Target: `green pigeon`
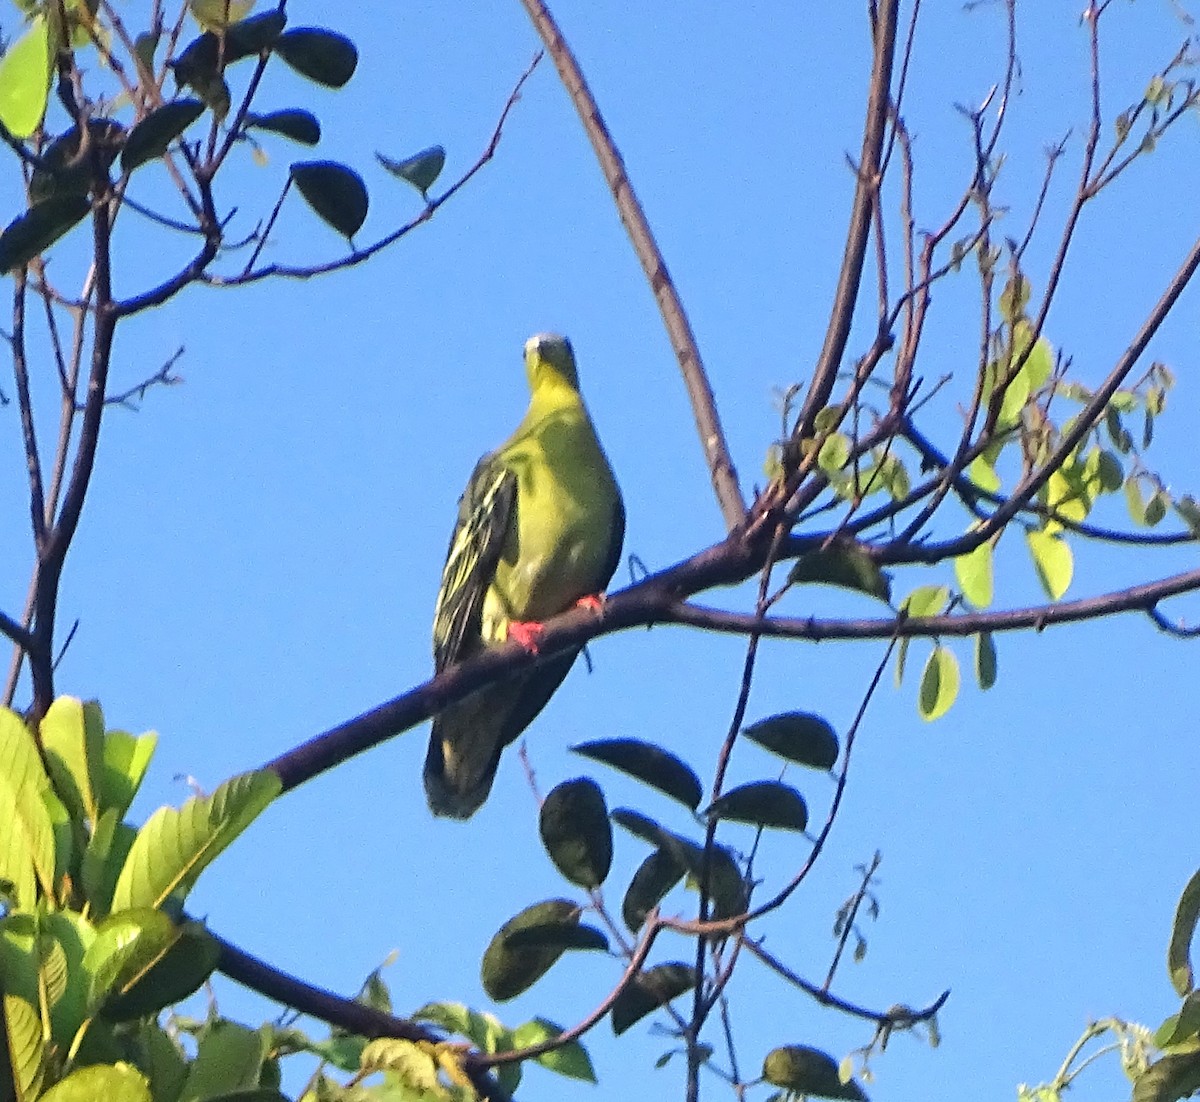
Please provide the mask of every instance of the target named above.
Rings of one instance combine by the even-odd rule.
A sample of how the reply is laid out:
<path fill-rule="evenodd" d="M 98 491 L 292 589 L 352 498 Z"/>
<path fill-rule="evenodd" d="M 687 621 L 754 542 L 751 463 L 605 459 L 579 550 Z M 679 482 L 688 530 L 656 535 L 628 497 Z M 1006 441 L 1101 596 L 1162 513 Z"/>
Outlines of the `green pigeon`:
<path fill-rule="evenodd" d="M 438 672 L 488 646 L 514 637 L 535 652 L 540 623 L 603 591 L 617 568 L 624 534 L 624 510 L 621 494 L 580 393 L 575 358 L 568 339 L 554 334 L 537 334 L 525 343 L 525 368 L 532 398 L 524 418 L 509 440 L 479 461 L 461 498 L 435 608 L 433 632 L 435 667 Z M 445 708 L 435 717 L 423 775 L 428 801 L 434 814 L 467 819 L 484 803 L 492 785 L 503 748 L 513 742 L 538 715 L 565 677 L 580 651 L 574 650 L 553 657 Z"/>

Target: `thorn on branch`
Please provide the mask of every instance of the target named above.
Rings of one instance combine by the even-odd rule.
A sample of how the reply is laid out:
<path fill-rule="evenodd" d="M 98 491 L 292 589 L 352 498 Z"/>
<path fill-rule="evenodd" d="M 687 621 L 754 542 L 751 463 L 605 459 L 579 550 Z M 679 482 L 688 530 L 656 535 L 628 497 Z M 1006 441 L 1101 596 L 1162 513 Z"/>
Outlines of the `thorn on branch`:
<path fill-rule="evenodd" d="M 144 401 L 146 393 L 155 386 L 174 386 L 184 383 L 183 376 L 173 373 L 173 369 L 186 350 L 181 346 L 164 364 L 158 371 L 134 386 L 120 393 L 106 396 L 103 403 L 107 406 L 119 406 L 135 412 L 139 411 L 140 403 Z M 76 403 L 76 411 L 82 411 L 84 407 L 81 403 Z"/>

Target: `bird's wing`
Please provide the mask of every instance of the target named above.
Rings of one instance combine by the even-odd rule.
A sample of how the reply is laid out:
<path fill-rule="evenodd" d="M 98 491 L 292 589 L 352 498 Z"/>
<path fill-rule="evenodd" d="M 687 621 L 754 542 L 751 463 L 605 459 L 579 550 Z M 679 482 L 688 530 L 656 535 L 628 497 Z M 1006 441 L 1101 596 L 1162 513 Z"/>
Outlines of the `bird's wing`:
<path fill-rule="evenodd" d="M 458 519 L 451 539 L 435 609 L 433 632 L 435 669 L 439 671 L 463 657 L 479 645 L 484 601 L 515 517 L 517 481 L 515 473 L 492 454 L 479 461 L 460 500 Z"/>

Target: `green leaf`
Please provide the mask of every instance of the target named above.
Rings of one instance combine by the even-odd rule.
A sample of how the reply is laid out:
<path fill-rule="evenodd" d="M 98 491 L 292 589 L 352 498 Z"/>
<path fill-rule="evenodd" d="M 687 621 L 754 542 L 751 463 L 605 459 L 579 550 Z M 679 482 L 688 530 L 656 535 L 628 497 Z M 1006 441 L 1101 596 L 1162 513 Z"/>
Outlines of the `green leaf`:
<path fill-rule="evenodd" d="M 285 109 L 263 114 L 249 113 L 246 118 L 245 127 L 277 133 L 289 138 L 297 143 L 314 146 L 320 141 L 321 133 L 320 123 L 313 113 L 300 109 Z"/>
<path fill-rule="evenodd" d="M 318 216 L 338 232 L 349 239 L 360 229 L 366 218 L 369 202 L 367 190 L 360 176 L 347 166 L 331 161 L 294 162 L 290 168 L 290 175 L 306 201 Z"/>
<path fill-rule="evenodd" d="M 565 924 L 552 922 L 547 924 L 528 926 L 513 931 L 506 936 L 506 947 L 511 950 L 521 950 L 535 948 L 554 948 L 564 950 L 609 951 L 608 939 L 598 928 L 583 924 Z"/>
<path fill-rule="evenodd" d="M 593 760 L 602 762 L 642 781 L 694 811 L 699 806 L 703 793 L 701 782 L 693 770 L 676 756 L 656 745 L 640 740 L 626 738 L 590 741 L 571 747 L 572 751 Z"/>
<path fill-rule="evenodd" d="M 1030 298 L 1031 288 L 1029 280 L 1022 274 L 1017 272 L 1007 280 L 999 298 L 999 306 L 1000 312 L 1005 321 L 1013 325 L 1023 318 Z"/>
<path fill-rule="evenodd" d="M 210 29 L 217 29 L 244 18 L 253 7 L 254 0 L 188 0 L 188 6 L 194 18 L 203 26 Z"/>
<path fill-rule="evenodd" d="M 48 1054 L 43 1039 L 41 1022 L 36 1008 L 25 999 L 5 993 L 2 997 L 3 1023 L 7 1045 L 7 1061 L 17 1099 L 34 1099 L 39 1097 L 47 1070 Z M 90 1096 L 86 1102 L 92 1102 L 96 1096 Z M 81 1097 L 77 1102 L 85 1102 Z"/>
<path fill-rule="evenodd" d="M 88 1014 L 88 978 L 82 962 L 95 937 L 94 927 L 81 915 L 71 910 L 43 914 L 39 924 L 39 948 L 42 959 L 42 989 L 54 992 L 50 1002 L 51 1037 L 62 1048 L 69 1047 Z M 49 977 L 54 972 L 53 983 Z"/>
<path fill-rule="evenodd" d="M 995 684 L 997 673 L 997 655 L 994 640 L 991 632 L 980 632 L 975 637 L 975 670 L 977 682 L 982 690 L 988 690 Z"/>
<path fill-rule="evenodd" d="M 761 781 L 744 784 L 725 793 L 704 812 L 710 818 L 803 832 L 807 825 L 807 809 L 801 794 L 794 787 L 775 781 Z"/>
<path fill-rule="evenodd" d="M 73 697 L 61 696 L 53 702 L 40 724 L 40 731 L 48 765 L 57 791 L 76 820 L 95 823 L 101 810 L 99 796 L 104 770 L 105 723 L 101 709 L 95 701 L 85 703 Z"/>
<path fill-rule="evenodd" d="M 817 461 L 819 468 L 827 474 L 835 474 L 845 468 L 850 459 L 852 447 L 849 437 L 841 433 L 834 433 L 826 437 L 820 448 Z"/>
<path fill-rule="evenodd" d="M 540 809 L 539 828 L 543 845 L 559 872 L 570 882 L 586 889 L 599 887 L 608 875 L 612 861 L 612 830 L 603 793 L 596 783 L 585 777 L 558 784 L 547 796 Z"/>
<path fill-rule="evenodd" d="M 124 143 L 125 128 L 113 120 L 104 118 L 91 118 L 87 125 L 89 156 L 81 156 L 81 130 L 77 125 L 53 140 L 41 153 L 41 165 L 32 172 L 29 188 L 31 204 L 37 204 L 57 195 L 87 195 L 91 186 L 92 158 L 97 158 L 104 172 L 110 167 Z"/>
<path fill-rule="evenodd" d="M 1175 1102 L 1200 1090 L 1200 1051 L 1187 1051 L 1180 1053 L 1170 1053 L 1153 1063 L 1135 1078 L 1131 1098 L 1132 1102 Z"/>
<path fill-rule="evenodd" d="M 967 475 L 974 484 L 985 492 L 995 493 L 1001 489 L 1001 481 L 992 465 L 982 453 L 970 462 L 967 468 Z"/>
<path fill-rule="evenodd" d="M 622 917 L 627 927 L 635 934 L 641 927 L 649 914 L 681 880 L 687 871 L 685 865 L 672 855 L 669 850 L 659 848 L 648 855 L 636 871 L 626 892 L 622 905 Z"/>
<path fill-rule="evenodd" d="M 982 609 L 989 607 L 993 599 L 993 548 L 990 540 L 985 540 L 973 550 L 954 559 L 954 566 L 956 578 L 964 596 L 975 608 Z"/>
<path fill-rule="evenodd" d="M 134 1048 L 136 1066 L 148 1076 L 152 1096 L 156 1102 L 176 1102 L 180 1095 L 188 1072 L 188 1066 L 180 1047 L 156 1021 L 147 1021 L 142 1023 L 137 1032 L 130 1040 Z"/>
<path fill-rule="evenodd" d="M 323 28 L 303 27 L 287 31 L 275 42 L 275 52 L 294 70 L 309 79 L 329 87 L 340 88 L 350 80 L 356 68 L 358 57 L 357 49 L 348 37 Z"/>
<path fill-rule="evenodd" d="M 764 1059 L 762 1078 L 771 1084 L 782 1087 L 795 1094 L 865 1102 L 866 1096 L 855 1080 L 843 1082 L 840 1076 L 838 1063 L 825 1052 L 803 1045 L 789 1045 L 773 1049 Z"/>
<path fill-rule="evenodd" d="M 0 273 L 7 273 L 23 266 L 46 249 L 86 217 L 90 210 L 90 203 L 85 195 L 67 194 L 52 197 L 35 205 L 28 211 L 11 221 L 0 235 Z"/>
<path fill-rule="evenodd" d="M 664 963 L 636 975 L 628 985 L 619 993 L 612 1006 L 611 1021 L 614 1034 L 620 1035 L 641 1019 L 694 987 L 696 982 L 695 968 L 682 963 Z"/>
<path fill-rule="evenodd" d="M 446 154 L 443 146 L 435 145 L 402 160 L 395 160 L 377 152 L 376 156 L 380 164 L 389 172 L 410 184 L 427 197 L 428 190 L 437 180 L 445 164 Z"/>
<path fill-rule="evenodd" d="M 1165 518 L 1169 502 L 1168 496 L 1158 489 L 1150 498 L 1146 504 L 1144 519 L 1146 526 L 1155 527 Z"/>
<path fill-rule="evenodd" d="M 940 615 L 944 610 L 949 598 L 949 587 L 942 585 L 926 585 L 913 590 L 901 604 L 901 611 L 912 617 L 926 617 Z"/>
<path fill-rule="evenodd" d="M 0 59 L 0 123 L 17 139 L 29 138 L 38 128 L 46 111 L 53 67 L 48 21 L 44 14 L 34 15 L 31 25 L 19 39 L 9 43 L 7 50 Z"/>
<path fill-rule="evenodd" d="M 1183 495 L 1173 503 L 1177 513 L 1187 526 L 1194 537 L 1200 538 L 1200 504 L 1191 495 Z"/>
<path fill-rule="evenodd" d="M 210 797 L 188 799 L 181 809 L 159 808 L 139 831 L 113 893 L 113 911 L 140 907 L 160 907 L 169 900 L 180 906 L 201 873 L 272 801 L 280 789 L 280 779 L 273 772 L 264 770 L 238 775 L 220 786 Z"/>
<path fill-rule="evenodd" d="M 128 810 L 143 780 L 157 744 L 157 734 L 149 731 L 137 737 L 124 731 L 108 731 L 104 736 L 98 798 L 102 812 L 112 810 L 120 817 Z"/>
<path fill-rule="evenodd" d="M 597 1082 L 593 1066 L 586 1050 L 579 1041 L 574 1040 L 535 1058 L 537 1063 L 565 1077 L 592 1083 Z M 536 1018 L 517 1027 L 513 1034 L 512 1041 L 514 1049 L 529 1048 L 557 1038 L 563 1031 L 561 1027 L 543 1018 Z"/>
<path fill-rule="evenodd" d="M 56 860 L 53 828 L 45 797 L 49 794 L 50 784 L 32 735 L 18 715 L 8 709 L 0 708 L 0 822 L 7 825 L 0 832 L 0 881 L 6 880 L 13 883 L 18 907 L 32 910 L 36 897 L 36 885 L 40 883 L 44 894 L 53 898 Z"/>
<path fill-rule="evenodd" d="M 137 833 L 133 827 L 122 821 L 116 808 L 111 808 L 102 814 L 89 839 L 81 861 L 80 869 L 83 891 L 95 914 L 104 915 L 109 912 L 113 892 L 120 873 L 126 862 Z"/>
<path fill-rule="evenodd" d="M 918 710 L 923 720 L 932 721 L 942 716 L 949 710 L 957 696 L 960 685 L 959 667 L 955 654 L 938 644 L 931 653 L 924 668 L 918 698 Z"/>
<path fill-rule="evenodd" d="M 110 1021 L 127 1021 L 156 1015 L 160 1011 L 183 1000 L 201 987 L 215 971 L 220 957 L 220 946 L 200 923 L 188 922 L 178 927 L 173 938 L 151 959 L 140 961 L 140 970 L 125 977 L 114 989 L 103 1005 L 102 1015 Z M 108 921 L 120 919 L 131 913 L 162 913 L 158 912 L 122 912 Z"/>
<path fill-rule="evenodd" d="M 192 1063 L 179 1101 L 216 1100 L 235 1091 L 248 1091 L 258 1087 L 261 1071 L 266 1054 L 266 1040 L 262 1032 L 219 1018 L 209 1024 L 200 1040 L 196 1056 Z"/>
<path fill-rule="evenodd" d="M 1190 948 L 1200 916 L 1200 871 L 1196 871 L 1189 880 L 1182 893 L 1176 909 L 1168 951 L 1168 971 L 1171 982 L 1177 993 L 1182 996 L 1190 995 L 1194 985 L 1193 972 L 1190 957 Z"/>
<path fill-rule="evenodd" d="M 689 887 L 697 888 L 703 882 L 707 883 L 709 896 L 713 904 L 712 917 L 717 919 L 729 917 L 742 913 L 747 905 L 746 887 L 740 869 L 728 850 L 718 844 L 710 850 L 706 864 L 704 846 L 666 830 L 652 820 L 630 809 L 618 808 L 611 813 L 612 820 L 642 839 L 671 854 L 672 858 L 689 873 Z"/>
<path fill-rule="evenodd" d="M 1192 991 L 1184 1000 L 1179 1012 L 1169 1017 L 1155 1034 L 1154 1041 L 1155 1045 L 1163 1050 L 1170 1046 L 1185 1043 L 1200 1034 L 1200 992 Z"/>
<path fill-rule="evenodd" d="M 840 542 L 800 555 L 788 574 L 788 582 L 792 584 L 816 583 L 837 586 L 862 592 L 886 602 L 890 600 L 890 578 L 870 556 L 862 545 L 854 542 Z"/>
<path fill-rule="evenodd" d="M 1073 556 L 1069 545 L 1057 536 L 1040 530 L 1026 531 L 1026 541 L 1032 556 L 1039 580 L 1050 599 L 1056 602 L 1064 595 L 1070 584 L 1073 573 Z"/>
<path fill-rule="evenodd" d="M 839 752 L 838 738 L 832 726 L 822 717 L 807 712 L 794 711 L 776 714 L 758 721 L 743 729 L 742 734 L 755 743 L 791 762 L 824 771 L 830 771 L 836 763 Z"/>
<path fill-rule="evenodd" d="M 509 938 L 518 931 L 534 927 L 578 925 L 581 910 L 575 903 L 557 898 L 527 907 L 505 923 L 492 939 L 483 956 L 481 974 L 484 989 L 494 1001 L 506 1001 L 528 989 L 552 967 L 563 953 L 565 946 L 539 945 L 525 948 L 509 946 Z"/>
<path fill-rule="evenodd" d="M 122 172 L 128 173 L 140 166 L 165 154 L 173 142 L 180 138 L 184 131 L 204 113 L 205 105 L 201 100 L 193 98 L 183 98 L 168 102 L 152 111 L 129 131 L 121 157 Z"/>

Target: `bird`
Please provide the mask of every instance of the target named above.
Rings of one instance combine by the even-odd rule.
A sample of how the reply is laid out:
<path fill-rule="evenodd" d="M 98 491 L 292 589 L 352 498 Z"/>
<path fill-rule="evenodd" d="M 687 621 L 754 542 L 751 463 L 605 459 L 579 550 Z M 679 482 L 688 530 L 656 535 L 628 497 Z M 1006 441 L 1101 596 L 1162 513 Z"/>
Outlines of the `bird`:
<path fill-rule="evenodd" d="M 625 516 L 621 492 L 580 393 L 575 356 L 569 340 L 555 333 L 530 336 L 523 349 L 531 402 L 522 421 L 507 442 L 479 460 L 462 495 L 435 606 L 433 629 L 434 667 L 437 673 L 489 646 L 514 638 L 535 653 L 541 622 L 578 604 L 595 605 L 617 568 L 624 536 Z M 529 726 L 565 678 L 580 651 L 576 649 L 552 657 L 446 707 L 434 719 L 423 775 L 428 804 L 434 815 L 466 820 L 483 805 L 492 787 L 502 751 Z"/>

